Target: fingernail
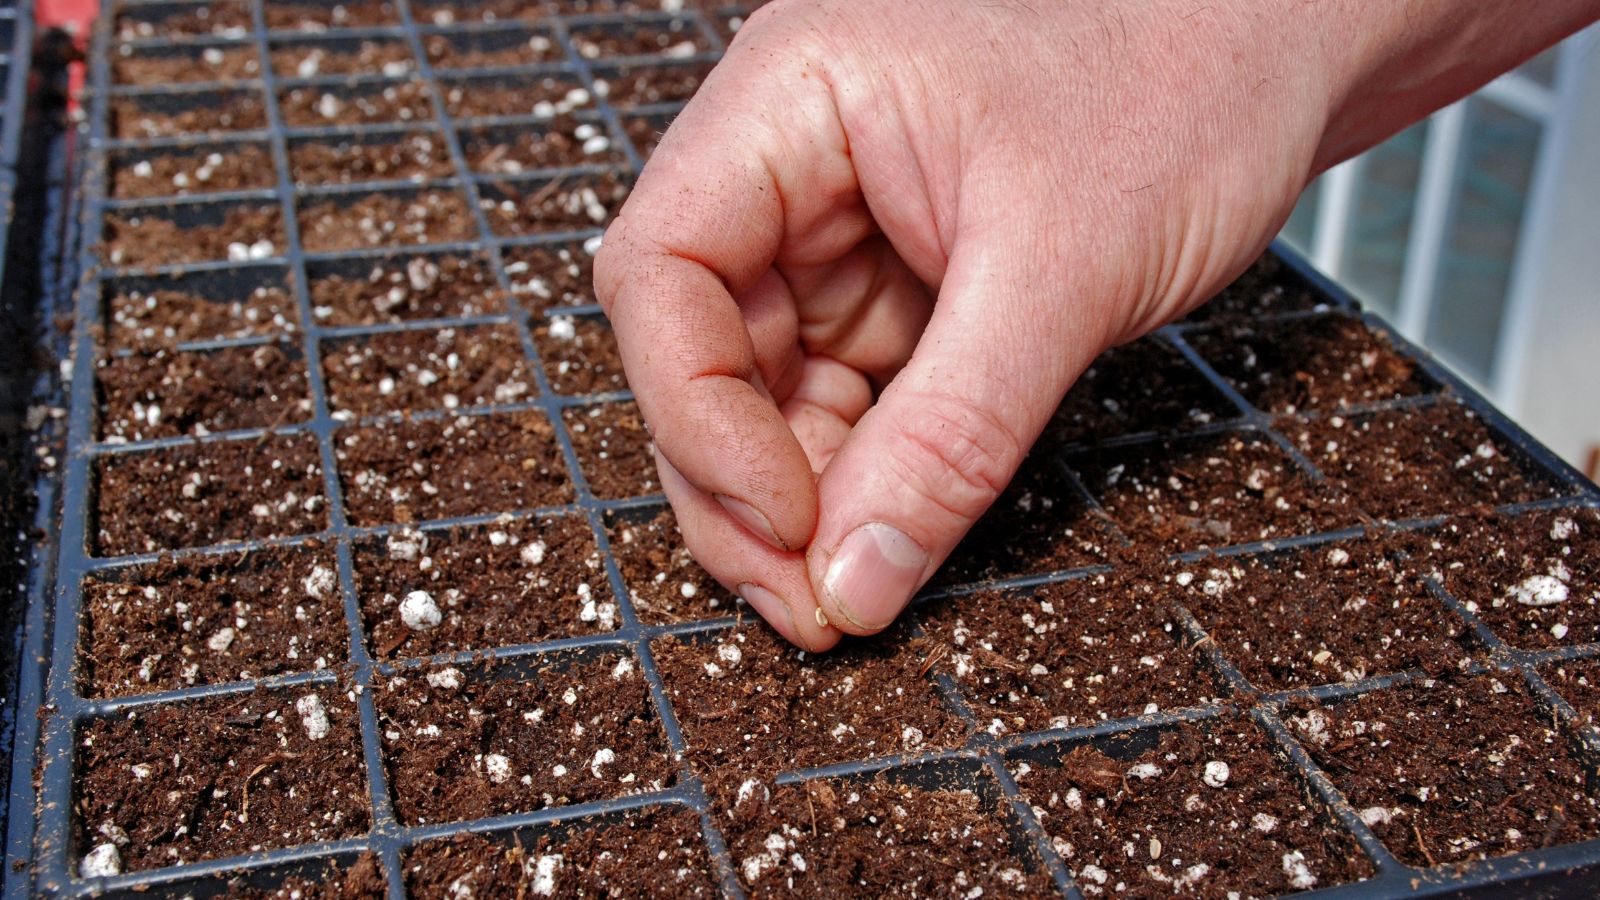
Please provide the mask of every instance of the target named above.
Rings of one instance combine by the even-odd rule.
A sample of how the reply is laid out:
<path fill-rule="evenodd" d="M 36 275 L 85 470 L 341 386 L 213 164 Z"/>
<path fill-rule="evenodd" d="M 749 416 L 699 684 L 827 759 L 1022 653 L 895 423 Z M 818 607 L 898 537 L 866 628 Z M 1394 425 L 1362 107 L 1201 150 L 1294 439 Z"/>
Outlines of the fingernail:
<path fill-rule="evenodd" d="M 767 518 L 752 506 L 740 500 L 721 494 L 712 494 L 722 507 L 747 529 L 773 546 L 785 550 L 789 549 L 777 535 Z"/>
<path fill-rule="evenodd" d="M 877 629 L 887 626 L 898 615 L 919 585 L 928 561 L 928 554 L 919 544 L 901 531 L 882 523 L 869 523 L 859 527 L 848 535 L 832 558 L 824 579 L 824 588 L 831 597 L 836 609 L 853 624 L 864 629 Z"/>
<path fill-rule="evenodd" d="M 793 616 L 787 605 L 773 592 L 755 583 L 740 583 L 737 588 L 738 595 L 769 623 L 775 626 L 781 622 L 788 624 L 791 631 L 798 633 L 798 629 L 794 627 Z"/>

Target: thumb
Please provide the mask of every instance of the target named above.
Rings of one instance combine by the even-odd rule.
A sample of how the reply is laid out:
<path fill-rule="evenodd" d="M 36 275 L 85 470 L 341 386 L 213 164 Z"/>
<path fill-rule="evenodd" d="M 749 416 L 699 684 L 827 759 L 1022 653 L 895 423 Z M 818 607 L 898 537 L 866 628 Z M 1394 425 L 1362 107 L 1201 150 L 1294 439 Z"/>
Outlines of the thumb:
<path fill-rule="evenodd" d="M 871 634 L 888 626 L 1005 488 L 1068 388 L 1101 348 L 1106 328 L 1083 305 L 1068 302 L 1062 280 L 1045 276 L 1037 255 L 1020 253 L 1015 246 L 968 250 L 957 243 L 933 315 L 910 360 L 861 419 L 821 475 L 818 484 L 819 524 L 807 555 L 808 571 L 821 609 L 831 624 L 851 634 Z"/>

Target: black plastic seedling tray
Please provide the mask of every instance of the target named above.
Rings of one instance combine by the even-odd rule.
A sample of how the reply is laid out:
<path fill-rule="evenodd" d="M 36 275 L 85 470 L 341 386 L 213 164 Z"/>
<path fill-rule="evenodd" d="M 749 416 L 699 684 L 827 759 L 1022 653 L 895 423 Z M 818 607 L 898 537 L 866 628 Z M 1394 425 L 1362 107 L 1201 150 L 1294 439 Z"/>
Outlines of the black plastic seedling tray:
<path fill-rule="evenodd" d="M 583 245 L 601 234 L 599 225 L 521 236 L 499 235 L 480 198 L 523 197 L 556 179 L 592 176 L 607 166 L 486 175 L 473 171 L 463 139 L 482 127 L 506 136 L 541 124 L 537 115 L 460 123 L 451 113 L 451 90 L 552 75 L 587 90 L 594 103 L 581 111 L 619 151 L 614 171 L 626 179 L 642 169 L 641 152 L 629 138 L 669 120 L 676 102 L 619 109 L 595 88 L 595 75 L 642 63 L 689 67 L 716 59 L 734 9 L 690 7 L 676 14 L 695 46 L 666 58 L 592 59 L 577 48 L 575 30 L 621 28 L 628 15 L 545 15 L 533 23 L 419 15 L 417 3 L 395 0 L 390 24 L 329 31 L 313 39 L 330 45 L 360 37 L 393 40 L 410 49 L 413 67 L 395 79 L 361 77 L 356 91 L 417 84 L 427 116 L 398 125 L 286 126 L 282 100 L 295 85 L 346 90 L 339 75 L 287 80 L 271 65 L 271 52 L 297 35 L 270 30 L 263 0 L 249 2 L 247 26 L 173 42 L 154 31 L 119 37 L 119 15 L 155 23 L 199 8 L 193 1 L 107 4 L 94 33 L 79 176 L 78 265 L 57 557 L 27 609 L 5 878 L 6 896 L 63 895 L 213 896 L 247 884 L 269 888 L 292 874 L 312 878 L 369 852 L 378 859 L 391 898 L 405 896 L 403 858 L 411 849 L 467 832 L 525 844 L 588 821 L 615 821 L 632 809 L 686 810 L 696 818 L 713 879 L 727 896 L 742 896 L 741 871 L 653 650 L 666 637 L 706 642 L 746 625 L 733 616 L 660 624 L 646 622 L 610 544 L 610 518 L 645 521 L 665 504 L 659 493 L 619 500 L 596 498 L 563 413 L 602 401 L 627 401 L 626 390 L 571 397 L 553 389 L 537 350 L 545 315 L 594 316 L 594 306 L 556 307 L 526 316 L 516 299 L 526 270 L 511 260 L 523 248 Z M 358 591 L 356 560 L 362 544 L 418 528 L 430 534 L 502 521 L 543 521 L 573 516 L 591 531 L 616 608 L 616 627 L 603 633 L 492 648 L 494 678 L 533 680 L 586 659 L 626 659 L 641 673 L 676 771 L 669 787 L 462 822 L 405 825 L 397 811 L 377 693 L 389 677 L 443 664 L 477 672 L 486 654 L 466 651 L 423 659 L 376 659 Z M 314 446 L 322 528 L 261 540 L 203 540 L 171 549 L 184 558 L 316 545 L 334 564 L 333 606 L 343 612 L 346 665 L 127 696 L 99 696 L 82 681 L 86 578 L 114 579 L 163 552 L 105 552 L 96 515 L 97 467 L 107 460 L 185 448 L 284 446 L 294 440 Z M 216 697 L 242 696 L 260 688 L 347 698 L 357 717 L 368 829 L 345 838 L 91 878 L 81 874 L 88 829 L 75 820 L 81 739 L 91 724 Z M 976 793 L 980 808 L 1009 834 L 1018 867 L 1045 875 L 1064 896 L 1085 896 L 1016 780 L 1021 765 L 1047 764 L 1083 743 L 1124 755 L 1149 747 L 1163 730 L 1235 716 L 1254 726 L 1319 813 L 1371 863 L 1372 878 L 1322 890 L 1328 896 L 1371 897 L 1524 893 L 1589 897 L 1600 875 L 1600 840 L 1475 862 L 1426 868 L 1407 865 L 1370 828 L 1285 722 L 1295 701 L 1337 701 L 1396 689 L 1426 677 L 1413 670 L 1310 688 L 1273 691 L 1254 686 L 1184 606 L 1171 613 L 1216 683 L 1217 701 L 1074 726 L 1018 731 L 995 728 L 947 667 L 926 666 L 940 701 L 970 735 L 955 747 L 883 755 L 781 773 L 775 783 L 889 781 Z M 498 326 L 513 336 L 536 392 L 449 411 L 473 417 L 531 411 L 546 416 L 570 482 L 571 501 L 542 507 L 482 505 L 420 522 L 357 521 L 337 453 L 351 429 L 396 427 L 395 416 L 347 414 L 332 406 L 324 365 L 331 346 L 356 345 L 408 330 Z M 301 372 L 311 404 L 303 421 L 201 435 L 112 441 L 102 436 L 96 378 L 106 350 L 110 295 L 180 285 L 222 302 L 242 300 L 263 284 L 283 289 L 297 329 L 177 345 L 178 350 L 275 347 Z M 324 325 L 309 285 L 328 274 L 359 275 L 379 261 L 471 253 L 486 261 L 500 300 L 462 316 L 378 325 Z M 1456 400 L 1477 413 L 1506 453 L 1556 486 L 1553 498 L 1504 507 L 1502 513 L 1600 507 L 1600 492 L 1462 383 L 1286 251 L 1277 284 L 1318 298 L 1317 310 L 1265 314 L 1259 321 L 1283 321 L 1335 312 L 1358 318 L 1416 363 L 1429 387 L 1425 393 L 1364 410 L 1418 409 Z M 307 252 L 296 215 L 310 205 L 346 202 L 372 190 L 408 195 L 429 190 L 458 197 L 471 212 L 470 234 L 445 244 Z M 131 270 L 106 257 L 107 217 L 149 213 L 184 223 L 212 222 L 237 205 L 279 212 L 283 238 L 251 257 Z M 264 146 L 272 168 L 261 187 L 224 194 L 131 200 L 111 196 L 113 169 L 154 148 L 222 148 Z M 424 181 L 298 186 L 290 161 L 294 148 L 317 139 L 360 138 L 381 143 L 420 126 L 436 136 L 447 168 Z M 1438 583 L 1430 584 L 1443 606 L 1477 639 L 1469 670 L 1522 681 L 1593 777 L 1600 762 L 1600 737 L 1536 670 L 1554 660 L 1600 657 L 1600 643 L 1536 651 L 1513 649 Z M 1288 432 L 1306 418 L 1257 410 L 1194 349 L 1189 338 L 1221 326 L 1194 319 L 1166 327 L 1154 338 L 1224 399 L 1225 412 L 1183 439 L 1254 434 L 1316 485 L 1323 477 Z M 257 70 L 235 83 L 145 88 L 114 86 L 111 65 L 119 53 L 164 55 L 184 45 L 257 54 Z M 116 138 L 110 128 L 114 103 L 168 111 L 213 106 L 223 95 L 251 97 L 262 109 L 258 128 L 188 137 Z M 506 32 L 547 34 L 555 58 L 520 67 L 442 72 L 429 64 L 428 40 L 442 36 L 458 48 L 502 49 Z M 1109 569 L 1100 564 L 928 591 L 912 610 L 913 632 L 951 598 L 996 588 L 1021 591 L 1093 577 Z M 1051 447 L 1048 464 L 1104 527 L 1108 543 L 1133 546 L 1139 537 L 1115 528 L 1076 468 L 1084 446 Z M 1361 522 L 1343 521 L 1338 528 L 1228 546 L 1222 556 L 1269 555 L 1351 539 L 1365 533 Z M 1438 517 L 1369 523 L 1378 530 L 1403 534 L 1435 525 Z M 1143 432 L 1106 442 L 1110 448 L 1149 446 L 1167 436 Z M 1167 555 L 1174 565 L 1204 560 L 1209 550 Z M 19 97 L 15 70 L 7 97 Z M 8 148 L 17 122 L 7 117 Z"/>

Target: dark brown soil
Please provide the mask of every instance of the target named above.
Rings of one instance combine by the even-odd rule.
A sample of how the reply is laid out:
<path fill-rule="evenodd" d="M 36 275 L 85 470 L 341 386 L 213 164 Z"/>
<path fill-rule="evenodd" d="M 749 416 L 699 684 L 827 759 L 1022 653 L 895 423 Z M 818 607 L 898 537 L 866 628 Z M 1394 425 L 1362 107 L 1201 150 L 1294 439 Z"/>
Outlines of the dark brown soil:
<path fill-rule="evenodd" d="M 617 499 L 655 493 L 661 489 L 655 469 L 651 439 L 636 405 L 629 401 L 566 409 L 563 415 L 582 469 L 591 491 L 599 499 Z"/>
<path fill-rule="evenodd" d="M 593 288 L 593 253 L 580 244 L 510 248 L 505 253 L 506 271 L 513 284 L 513 290 L 522 306 L 530 315 L 541 316 L 550 308 L 592 305 L 597 303 Z"/>
<path fill-rule="evenodd" d="M 286 123 L 292 127 L 311 127 L 399 122 L 428 122 L 434 114 L 425 83 L 418 81 L 394 81 L 378 85 L 297 87 L 283 92 L 280 98 L 280 111 Z"/>
<path fill-rule="evenodd" d="M 459 896 L 470 890 L 473 897 L 513 897 L 548 884 L 546 893 L 564 897 L 641 897 L 667 895 L 672 897 L 709 898 L 721 896 L 710 876 L 710 862 L 701 839 L 699 817 L 680 807 L 653 807 L 538 834 L 493 837 L 466 835 L 422 844 L 405 854 L 405 886 L 413 897 Z"/>
<path fill-rule="evenodd" d="M 181 445 L 156 451 L 102 455 L 96 461 L 96 552 L 101 555 L 122 555 L 313 532 L 326 527 L 326 505 L 321 461 L 314 438 L 297 436 Z"/>
<path fill-rule="evenodd" d="M 1205 305 L 1192 312 L 1185 321 L 1202 323 L 1257 319 L 1262 316 L 1315 310 L 1323 307 L 1316 297 L 1297 283 L 1297 279 L 1283 263 L 1269 252 L 1261 257 L 1248 270 Z"/>
<path fill-rule="evenodd" d="M 1192 896 L 1274 896 L 1370 878 L 1374 870 L 1350 836 L 1332 826 L 1328 814 L 1311 801 L 1285 764 L 1274 758 L 1271 742 L 1246 720 L 1230 718 L 1177 727 L 1158 737 L 1143 731 L 1130 740 L 1105 742 L 1104 751 L 1083 744 L 1065 755 L 1057 765 L 1033 761 L 1012 762 L 1018 782 L 1080 888 L 1088 896 L 1149 897 Z"/>
<path fill-rule="evenodd" d="M 910 627 L 903 621 L 876 638 L 848 641 L 821 657 L 803 653 L 758 621 L 712 635 L 662 638 L 651 647 L 693 759 L 719 783 L 747 777 L 768 778 L 779 772 L 858 759 L 924 751 L 960 745 L 966 736 L 966 726 L 945 708 L 931 679 L 922 676 L 928 646 L 911 640 Z"/>
<path fill-rule="evenodd" d="M 1095 515 L 1052 458 L 1047 454 L 1030 456 L 1000 498 L 966 536 L 933 579 L 935 584 L 963 584 L 1057 571 L 1104 562 L 1106 542 L 1115 540 L 1103 520 Z"/>
<path fill-rule="evenodd" d="M 531 2 L 527 0 L 420 0 L 412 4 L 413 14 L 418 23 L 442 26 L 466 22 L 528 21 L 537 22 L 549 15 L 548 3 Z"/>
<path fill-rule="evenodd" d="M 217 133 L 263 129 L 268 127 L 264 102 L 256 91 L 239 90 L 194 95 L 194 101 L 186 108 L 163 109 L 145 105 L 132 97 L 115 97 L 110 100 L 110 127 L 114 137 L 126 140 L 169 137 L 188 134 Z"/>
<path fill-rule="evenodd" d="M 1600 720 L 1600 661 L 1590 659 L 1551 662 L 1540 669 L 1540 675 L 1576 712 L 1581 722 L 1593 728 Z"/>
<path fill-rule="evenodd" d="M 1512 645 L 1532 649 L 1600 642 L 1600 516 L 1589 510 L 1561 510 L 1511 517 L 1466 518 L 1449 522 L 1434 531 L 1418 535 L 1412 550 L 1415 566 L 1434 577 L 1503 640 Z"/>
<path fill-rule="evenodd" d="M 120 40 L 173 37 L 192 37 L 210 35 L 241 36 L 251 28 L 252 22 L 248 4 L 231 0 L 216 0 L 209 3 L 180 8 L 168 15 L 160 15 L 169 8 L 157 6 L 150 10 L 125 10 L 116 17 L 116 29 Z"/>
<path fill-rule="evenodd" d="M 385 413 L 525 402 L 537 395 L 537 386 L 529 372 L 517 334 L 509 325 L 375 333 L 324 347 L 323 366 L 330 404 L 336 411 L 362 417 Z"/>
<path fill-rule="evenodd" d="M 1514 674 L 1460 682 L 1423 682 L 1365 695 L 1355 700 L 1288 716 L 1289 724 L 1315 759 L 1394 854 L 1410 865 L 1431 866 L 1536 850 L 1600 837 L 1600 809 L 1584 789 L 1585 767 L 1568 746 L 1568 740 L 1533 703 Z"/>
<path fill-rule="evenodd" d="M 392 423 L 384 427 L 347 430 L 336 437 L 336 450 L 347 508 L 353 525 L 366 526 L 546 507 L 570 502 L 574 497 L 552 426 L 541 413 L 531 411 L 485 416 L 470 416 Z"/>
<path fill-rule="evenodd" d="M 1289 414 L 1310 410 L 1334 410 L 1426 393 L 1433 386 L 1411 361 L 1400 355 L 1388 341 L 1368 329 L 1361 321 L 1341 314 L 1243 324 L 1190 336 L 1193 347 L 1254 406 L 1273 414 Z"/>
<path fill-rule="evenodd" d="M 1129 538 L 1177 552 L 1307 534 L 1349 524 L 1357 516 L 1336 491 L 1310 481 L 1287 455 L 1265 438 L 1246 431 L 1173 441 L 1138 444 L 1074 458 L 1071 463 L 1106 512 Z"/>
<path fill-rule="evenodd" d="M 370 75 L 379 74 L 390 77 L 405 77 L 415 70 L 415 61 L 406 41 L 393 39 L 380 40 L 364 39 L 357 42 L 312 42 L 276 45 L 272 50 L 271 57 L 274 70 L 281 78 L 310 78 L 335 75 Z"/>
<path fill-rule="evenodd" d="M 511 116 L 537 116 L 541 118 L 552 118 L 592 107 L 594 102 L 590 92 L 571 76 L 548 75 L 544 76 L 508 76 L 462 80 L 445 86 L 444 94 L 449 115 L 458 119 Z"/>
<path fill-rule="evenodd" d="M 399 25 L 397 13 L 388 0 L 350 0 L 336 4 L 316 3 L 272 3 L 264 9 L 269 30 L 299 30 L 316 32 L 327 29 L 390 26 Z"/>
<path fill-rule="evenodd" d="M 582 517 L 509 520 L 479 527 L 428 532 L 405 531 L 357 545 L 353 554 L 357 585 L 371 651 L 378 660 L 498 648 L 615 629 L 618 623 L 616 605 L 591 531 Z M 419 631 L 406 625 L 399 608 L 408 593 L 425 590 L 443 615 L 439 624 Z"/>
<path fill-rule="evenodd" d="M 627 390 L 627 385 L 615 336 L 607 321 L 601 317 L 557 317 L 534 327 L 534 338 L 548 380 L 553 390 L 561 394 L 595 394 Z"/>
<path fill-rule="evenodd" d="M 202 351 L 163 350 L 102 359 L 95 370 L 100 401 L 99 422 L 102 440 L 133 441 L 245 429 L 268 428 L 308 421 L 312 412 L 304 363 L 275 344 Z"/>
<path fill-rule="evenodd" d="M 260 74 L 260 57 L 255 44 L 240 44 L 206 47 L 198 51 L 171 55 L 139 50 L 127 45 L 121 45 L 112 59 L 112 76 L 114 85 L 153 86 L 182 83 L 243 81 L 258 78 Z"/>
<path fill-rule="evenodd" d="M 571 33 L 574 49 L 586 59 L 644 56 L 663 56 L 676 59 L 685 59 L 711 50 L 710 43 L 691 19 L 684 18 L 661 22 L 628 22 L 620 24 L 590 26 L 574 28 Z"/>
<path fill-rule="evenodd" d="M 245 143 L 232 149 L 215 149 L 146 154 L 140 157 L 124 157 L 113 167 L 111 196 L 121 199 L 139 199 L 155 197 L 272 188 L 275 182 L 272 157 L 263 146 Z"/>
<path fill-rule="evenodd" d="M 524 30 L 517 32 L 493 32 L 480 35 L 466 34 L 437 34 L 424 37 L 424 48 L 431 65 L 439 70 L 525 66 L 560 61 L 563 55 L 560 45 L 548 34 L 542 31 Z"/>
<path fill-rule="evenodd" d="M 474 171 L 487 174 L 514 175 L 534 170 L 591 165 L 617 165 L 624 162 L 622 154 L 614 148 L 603 123 L 583 122 L 569 116 L 561 116 L 545 124 L 499 129 L 462 130 L 463 152 Z"/>
<path fill-rule="evenodd" d="M 674 781 L 674 769 L 643 679 L 630 657 L 613 655 L 541 669 L 517 681 L 511 671 L 480 673 L 447 668 L 424 669 L 391 678 L 374 689 L 397 817 L 407 825 L 455 821 L 555 807 L 662 789 Z"/>
<path fill-rule="evenodd" d="M 118 293 L 109 299 L 110 321 L 108 342 L 112 348 L 163 346 L 181 342 L 269 336 L 294 333 L 298 328 L 298 314 L 293 298 L 280 287 L 261 286 L 242 301 L 220 300 L 178 290 L 134 291 Z"/>
<path fill-rule="evenodd" d="M 981 593 L 933 603 L 923 625 L 936 667 L 953 675 L 984 727 L 995 734 L 1090 725 L 1107 720 L 1212 703 L 1220 692 L 1213 678 L 1201 668 L 1201 654 L 1186 644 L 1179 623 L 1164 600 L 1137 579 L 1094 576 L 1039 588 L 1030 593 Z"/>
<path fill-rule="evenodd" d="M 171 219 L 172 208 L 109 214 L 106 221 L 105 234 L 109 261 L 116 266 L 138 268 L 220 260 L 243 261 L 279 256 L 287 250 L 280 207 L 274 204 L 262 206 L 230 206 L 218 224 L 200 224 L 184 227 Z"/>
<path fill-rule="evenodd" d="M 362 279 L 335 274 L 312 279 L 310 289 L 317 316 L 328 326 L 392 324 L 427 319 L 475 316 L 505 310 L 503 295 L 483 261 L 472 257 L 446 256 L 442 257 L 400 257 L 375 261 Z"/>
<path fill-rule="evenodd" d="M 620 209 L 631 188 L 629 181 L 618 173 L 610 171 L 598 174 L 568 176 L 532 182 L 497 181 L 486 185 L 480 202 L 495 233 L 501 236 L 535 235 L 560 231 L 576 231 L 606 226 Z"/>
<path fill-rule="evenodd" d="M 1450 671 L 1468 655 L 1460 642 L 1467 636 L 1466 626 L 1437 600 L 1409 568 L 1389 561 L 1384 540 L 1340 543 L 1274 558 L 1212 560 L 1181 567 L 1163 593 L 1188 607 L 1228 659 L 1259 690 L 1280 690 L 1356 680 L 1418 668 L 1437 673 Z"/>
<path fill-rule="evenodd" d="M 665 133 L 668 124 L 655 116 L 647 117 L 628 117 L 623 120 L 624 128 L 640 157 L 648 163 Z"/>
<path fill-rule="evenodd" d="M 299 214 L 302 240 L 307 252 L 324 252 L 393 245 L 465 242 L 477 238 L 476 224 L 464 199 L 453 190 L 425 191 L 413 193 L 377 193 L 365 195 L 351 202 L 336 200 L 304 205 Z"/>
<path fill-rule="evenodd" d="M 159 705 L 91 722 L 80 736 L 74 822 L 83 850 L 108 842 L 117 845 L 123 871 L 141 870 L 310 842 L 350 837 L 367 832 L 369 803 L 356 707 L 339 687 L 319 685 L 214 698 L 191 703 Z M 308 704 L 314 702 L 322 712 L 321 722 Z"/>
<path fill-rule="evenodd" d="M 726 799 L 730 808 L 719 816 L 742 885 L 752 896 L 889 897 L 1047 896 L 1055 891 L 1047 875 L 1033 871 L 1012 853 L 1013 838 L 991 808 L 971 789 L 926 789 L 881 778 L 867 782 L 817 781 L 771 788 L 751 781 L 749 789 Z"/>
<path fill-rule="evenodd" d="M 337 667 L 346 661 L 349 641 L 332 552 L 313 542 L 304 546 L 210 556 L 167 557 L 153 564 L 85 580 L 82 681 L 89 696 L 110 697 L 179 689 Z"/>
<path fill-rule="evenodd" d="M 375 855 L 364 853 L 345 868 L 331 862 L 323 872 L 313 877 L 290 876 L 273 888 L 259 888 L 242 883 L 242 878 L 223 895 L 230 900 L 380 900 L 387 897 L 387 884 L 381 865 Z"/>
<path fill-rule="evenodd" d="M 1153 432 L 1168 433 L 1236 416 L 1237 411 L 1220 392 L 1211 387 L 1177 351 L 1152 338 L 1108 350 L 1087 369 L 1069 392 L 1047 429 L 1052 439 L 1062 443 L 1095 443 L 1129 434 Z"/>
<path fill-rule="evenodd" d="M 298 185 L 321 185 L 398 180 L 418 181 L 450 177 L 453 169 L 446 145 L 437 134 L 430 132 L 413 132 L 401 136 L 372 139 L 346 138 L 336 142 L 324 141 L 305 142 L 293 145 L 290 156 L 291 169 Z"/>
<path fill-rule="evenodd" d="M 645 624 L 666 624 L 726 616 L 736 612 L 739 602 L 737 597 L 719 585 L 692 557 L 684 544 L 673 511 L 666 506 L 652 517 L 644 518 L 648 513 L 611 513 L 607 515 L 608 540 L 637 614 Z"/>
<path fill-rule="evenodd" d="M 1287 434 L 1334 485 L 1348 492 L 1353 503 L 1370 516 L 1388 519 L 1405 519 L 1466 509 L 1479 504 L 1506 504 L 1554 496 L 1554 486 L 1510 457 L 1475 414 L 1451 401 L 1419 409 L 1401 409 L 1354 417 L 1336 416 L 1284 427 Z"/>
<path fill-rule="evenodd" d="M 695 93 L 713 67 L 712 63 L 686 63 L 674 65 L 655 65 L 623 66 L 595 72 L 596 87 L 605 91 L 609 102 L 616 107 L 625 109 L 640 105 L 687 102 Z"/>

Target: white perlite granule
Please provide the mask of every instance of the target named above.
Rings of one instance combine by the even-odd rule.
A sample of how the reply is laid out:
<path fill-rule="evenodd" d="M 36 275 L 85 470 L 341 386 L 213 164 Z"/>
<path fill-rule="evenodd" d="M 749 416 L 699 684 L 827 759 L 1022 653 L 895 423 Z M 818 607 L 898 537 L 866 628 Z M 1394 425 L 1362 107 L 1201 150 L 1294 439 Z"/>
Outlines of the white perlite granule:
<path fill-rule="evenodd" d="M 494 783 L 503 783 L 510 779 L 512 772 L 510 761 L 505 755 L 491 753 L 484 757 L 484 766 L 489 779 Z"/>
<path fill-rule="evenodd" d="M 1214 761 L 1206 762 L 1202 778 L 1204 783 L 1213 788 L 1221 788 L 1226 785 L 1231 773 L 1229 765 L 1223 761 Z"/>
<path fill-rule="evenodd" d="M 326 737 L 330 729 L 330 723 L 325 709 L 319 695 L 315 694 L 309 694 L 297 699 L 295 707 L 302 719 L 302 723 L 308 736 L 313 740 L 320 740 Z"/>
<path fill-rule="evenodd" d="M 400 613 L 403 623 L 409 628 L 416 631 L 426 631 L 438 626 L 442 621 L 442 613 L 432 596 L 427 591 L 418 590 L 407 593 L 400 606 Z"/>
<path fill-rule="evenodd" d="M 120 854 L 115 844 L 107 842 L 97 845 L 84 857 L 80 864 L 80 875 L 84 878 L 104 877 L 120 874 L 121 868 Z"/>
<path fill-rule="evenodd" d="M 450 690 L 458 689 L 462 683 L 462 673 L 456 667 L 449 667 L 430 672 L 426 675 L 426 681 L 432 687 Z"/>
<path fill-rule="evenodd" d="M 541 855 L 536 862 L 530 889 L 533 894 L 540 896 L 550 896 L 555 893 L 556 883 L 556 874 L 563 864 L 563 857 L 559 854 Z"/>
<path fill-rule="evenodd" d="M 337 584 L 336 574 L 330 569 L 320 565 L 313 567 L 309 575 L 304 579 L 303 584 L 306 593 L 311 597 L 321 599 L 326 597 L 333 591 Z"/>

